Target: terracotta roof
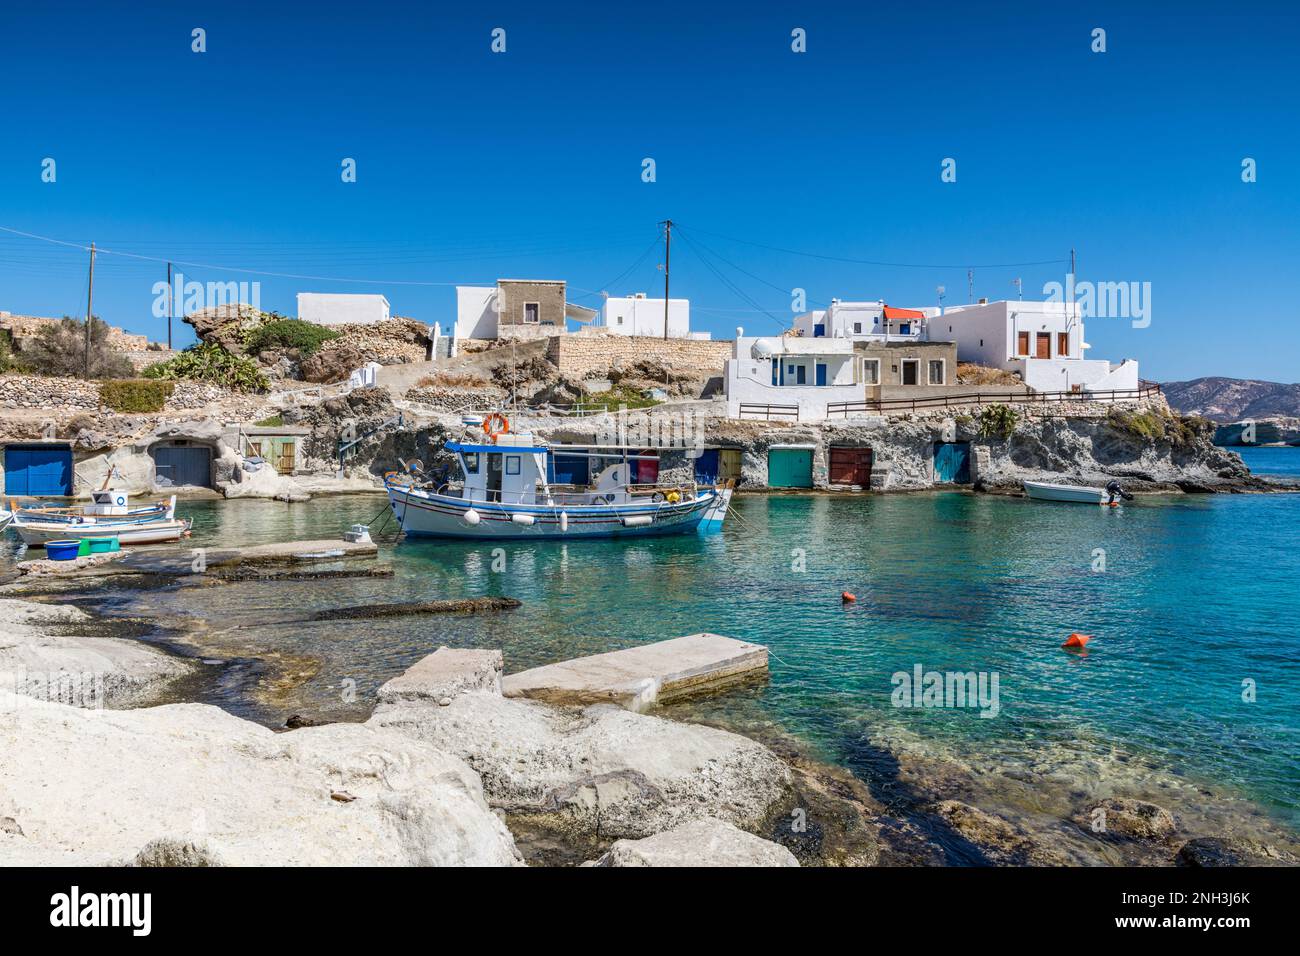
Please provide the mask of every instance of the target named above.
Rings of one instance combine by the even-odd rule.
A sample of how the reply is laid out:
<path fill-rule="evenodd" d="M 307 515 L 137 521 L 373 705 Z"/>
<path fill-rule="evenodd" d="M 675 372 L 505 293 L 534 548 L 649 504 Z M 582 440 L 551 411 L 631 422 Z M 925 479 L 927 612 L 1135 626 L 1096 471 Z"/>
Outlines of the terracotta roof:
<path fill-rule="evenodd" d="M 884 306 L 884 318 L 889 320 L 896 319 L 922 319 L 925 317 L 923 311 L 887 306 Z"/>

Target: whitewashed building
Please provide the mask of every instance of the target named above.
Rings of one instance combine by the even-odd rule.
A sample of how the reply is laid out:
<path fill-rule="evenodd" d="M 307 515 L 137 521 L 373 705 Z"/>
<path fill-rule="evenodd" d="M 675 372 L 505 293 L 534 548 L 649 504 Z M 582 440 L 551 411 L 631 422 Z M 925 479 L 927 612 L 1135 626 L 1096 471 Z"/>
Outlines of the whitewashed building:
<path fill-rule="evenodd" d="M 952 307 L 930 320 L 930 338 L 956 342 L 959 360 L 1020 373 L 1024 384 L 1037 391 L 1048 392 L 1133 390 L 1139 387 L 1138 361 L 1128 358 L 1119 363 L 1085 357 L 1089 346 L 1084 336 L 1084 325 L 1076 302 L 1002 301 Z"/>
<path fill-rule="evenodd" d="M 665 300 L 661 298 L 648 298 L 644 292 L 632 295 L 607 298 L 597 320 L 593 324 L 593 329 L 609 333 L 633 336 L 650 336 L 663 338 L 665 334 Z M 671 338 L 688 338 L 706 339 L 710 337 L 707 333 L 690 333 L 690 300 L 683 298 L 669 298 L 667 309 L 667 336 Z"/>
<path fill-rule="evenodd" d="M 371 325 L 389 320 L 391 316 L 390 304 L 384 295 L 368 294 L 297 293 L 297 310 L 299 319 L 320 325 L 331 326 L 350 324 Z"/>
<path fill-rule="evenodd" d="M 738 329 L 733 355 L 724 365 L 724 383 L 729 418 L 758 417 L 757 406 L 798 406 L 798 420 L 809 421 L 824 419 L 827 403 L 860 401 L 865 395 L 855 370 L 853 342 L 846 338 L 788 336 L 746 337 Z"/>
<path fill-rule="evenodd" d="M 923 341 L 927 339 L 927 319 L 938 313 L 937 309 L 912 309 L 889 306 L 883 300 L 850 302 L 833 299 L 828 309 L 809 312 L 796 318 L 793 327 L 797 335 L 810 338 L 849 338 L 864 341 L 908 340 Z"/>

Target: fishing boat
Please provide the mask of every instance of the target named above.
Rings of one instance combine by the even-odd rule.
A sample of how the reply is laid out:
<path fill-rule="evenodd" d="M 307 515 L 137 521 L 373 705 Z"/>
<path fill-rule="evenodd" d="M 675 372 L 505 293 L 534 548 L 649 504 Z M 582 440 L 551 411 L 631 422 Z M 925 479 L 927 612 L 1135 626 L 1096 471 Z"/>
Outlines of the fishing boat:
<path fill-rule="evenodd" d="M 0 508 L 0 533 L 13 521 L 14 516 L 13 512 L 2 508 Z"/>
<path fill-rule="evenodd" d="M 385 475 L 385 485 L 393 513 L 406 535 L 457 538 L 506 539 L 553 539 L 650 535 L 720 530 L 728 508 L 735 483 L 706 486 L 689 483 L 632 484 L 631 462 L 656 456 L 596 454 L 565 446 L 553 446 L 527 433 L 510 433 L 506 419 L 496 414 L 483 422 L 483 436 L 445 443 L 445 449 L 457 457 L 462 478 L 447 482 L 422 481 L 422 469 Z M 616 461 L 604 467 L 590 486 L 563 485 L 548 481 L 547 456 L 556 451 L 573 456 Z"/>
<path fill-rule="evenodd" d="M 116 537 L 121 544 L 161 543 L 179 540 L 189 533 L 192 522 L 175 517 L 176 497 L 141 508 L 131 508 L 128 495 L 120 490 L 101 489 L 92 493 L 91 503 L 82 507 L 60 508 L 13 508 L 13 528 L 27 545 L 43 547 L 47 541 L 92 538 Z"/>
<path fill-rule="evenodd" d="M 1115 503 L 1118 498 L 1132 501 L 1132 495 L 1124 491 L 1118 481 L 1110 481 L 1105 488 L 1059 484 L 1024 480 L 1023 484 L 1027 496 L 1032 499 L 1073 503 L 1104 505 Z"/>

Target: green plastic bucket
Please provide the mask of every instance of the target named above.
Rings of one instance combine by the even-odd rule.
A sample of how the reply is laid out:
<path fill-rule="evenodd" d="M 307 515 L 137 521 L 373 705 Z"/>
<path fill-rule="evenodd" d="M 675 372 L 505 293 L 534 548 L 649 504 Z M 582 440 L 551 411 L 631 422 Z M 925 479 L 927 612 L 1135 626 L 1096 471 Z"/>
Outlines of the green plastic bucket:
<path fill-rule="evenodd" d="M 89 554 L 100 554 L 117 552 L 120 548 L 119 544 L 119 540 L 117 536 L 101 537 L 84 539 L 89 546 Z"/>

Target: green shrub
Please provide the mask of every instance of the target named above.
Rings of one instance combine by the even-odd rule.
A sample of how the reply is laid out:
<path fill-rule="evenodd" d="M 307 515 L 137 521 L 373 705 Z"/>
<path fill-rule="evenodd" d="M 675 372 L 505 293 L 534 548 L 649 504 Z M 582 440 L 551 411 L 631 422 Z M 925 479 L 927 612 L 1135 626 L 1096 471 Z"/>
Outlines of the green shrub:
<path fill-rule="evenodd" d="M 269 382 L 255 361 L 244 356 L 236 356 L 217 343 L 208 342 L 191 346 L 170 360 L 150 365 L 142 373 L 146 378 L 171 380 L 186 379 L 210 383 L 234 390 L 249 392 L 263 392 L 269 388 Z"/>
<path fill-rule="evenodd" d="M 979 433 L 981 437 L 1007 440 L 1012 435 L 1018 422 L 1018 415 L 1013 409 L 1006 405 L 1000 404 L 993 404 L 981 410 L 979 417 Z"/>
<path fill-rule="evenodd" d="M 149 413 L 161 411 L 174 389 L 174 382 L 151 379 L 120 379 L 102 382 L 100 388 L 100 400 L 103 405 L 115 411 L 125 413 Z"/>
<path fill-rule="evenodd" d="M 250 355 L 258 356 L 266 349 L 297 349 L 303 357 L 313 354 L 325 342 L 338 338 L 340 333 L 310 322 L 294 319 L 275 319 L 250 331 L 245 340 L 245 349 Z"/>
<path fill-rule="evenodd" d="M 257 427 L 279 427 L 283 426 L 284 422 L 282 415 L 274 415 L 254 424 Z"/>
<path fill-rule="evenodd" d="M 1153 410 L 1137 412 L 1112 409 L 1108 415 L 1108 424 L 1113 428 L 1148 443 L 1167 441 L 1175 448 L 1182 449 L 1190 447 L 1201 441 L 1209 441 L 1216 427 L 1212 421 L 1199 416 L 1177 416 L 1170 413 Z"/>

